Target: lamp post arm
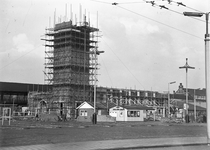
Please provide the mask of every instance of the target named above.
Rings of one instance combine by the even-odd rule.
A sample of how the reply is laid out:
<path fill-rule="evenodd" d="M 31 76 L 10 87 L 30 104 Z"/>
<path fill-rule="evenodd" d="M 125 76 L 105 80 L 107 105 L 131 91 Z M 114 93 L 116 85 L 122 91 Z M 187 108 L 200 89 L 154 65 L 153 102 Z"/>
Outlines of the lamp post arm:
<path fill-rule="evenodd" d="M 183 12 L 184 16 L 197 17 L 202 17 L 204 13 L 200 12 Z"/>

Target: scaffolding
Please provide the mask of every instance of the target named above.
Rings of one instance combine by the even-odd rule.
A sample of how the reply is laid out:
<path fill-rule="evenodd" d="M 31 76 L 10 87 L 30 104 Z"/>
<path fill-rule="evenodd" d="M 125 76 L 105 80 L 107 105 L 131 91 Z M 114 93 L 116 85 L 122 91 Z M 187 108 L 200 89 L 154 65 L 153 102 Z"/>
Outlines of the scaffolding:
<path fill-rule="evenodd" d="M 35 115 L 37 113 L 44 113 L 48 111 L 50 111 L 49 108 L 49 103 L 46 103 L 52 99 L 52 95 L 51 91 L 44 92 L 34 91 L 30 91 L 28 94 L 28 99 L 27 97 L 28 103 L 28 110 L 32 113 L 30 114 Z"/>
<path fill-rule="evenodd" d="M 47 84 L 52 85 L 52 89 L 53 97 L 50 102 L 49 106 L 53 108 L 68 109 L 75 110 L 76 107 L 84 101 L 92 101 L 93 97 L 93 87 L 95 78 L 94 73 L 96 72 L 97 58 L 96 52 L 98 47 L 98 42 L 97 37 L 99 29 L 98 28 L 90 27 L 90 23 L 86 22 L 86 16 L 84 16 L 83 22 L 73 24 L 72 20 L 66 22 L 62 22 L 55 24 L 53 28 L 47 28 L 44 41 L 45 41 L 45 80 Z"/>

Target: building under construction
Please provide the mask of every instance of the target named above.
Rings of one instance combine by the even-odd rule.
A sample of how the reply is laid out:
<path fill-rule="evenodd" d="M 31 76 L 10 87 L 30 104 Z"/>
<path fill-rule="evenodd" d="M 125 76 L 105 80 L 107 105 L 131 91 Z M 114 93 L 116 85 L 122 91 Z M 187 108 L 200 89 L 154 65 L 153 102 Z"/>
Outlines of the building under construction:
<path fill-rule="evenodd" d="M 90 23 L 86 21 L 86 16 L 84 16 L 83 21 L 78 23 L 73 24 L 72 20 L 58 23 L 55 23 L 54 27 L 46 29 L 45 38 L 45 54 L 45 71 L 46 79 L 47 83 L 52 85 L 52 89 L 53 97 L 49 103 L 48 101 L 48 108 L 53 109 L 60 109 L 62 114 L 63 110 L 75 110 L 76 107 L 84 101 L 93 101 L 93 86 L 96 81 L 97 59 L 97 55 L 98 41 L 97 37 L 99 29 L 90 26 Z M 72 115 L 75 111 L 71 111 Z"/>

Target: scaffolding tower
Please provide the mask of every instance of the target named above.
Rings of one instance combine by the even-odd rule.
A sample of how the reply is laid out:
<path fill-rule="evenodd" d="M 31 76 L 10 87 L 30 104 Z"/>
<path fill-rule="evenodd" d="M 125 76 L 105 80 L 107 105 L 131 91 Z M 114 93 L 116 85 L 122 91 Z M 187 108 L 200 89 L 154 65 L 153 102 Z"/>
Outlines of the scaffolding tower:
<path fill-rule="evenodd" d="M 97 37 L 99 29 L 90 26 L 90 23 L 86 22 L 86 16 L 84 16 L 83 22 L 73 24 L 72 20 L 66 22 L 62 22 L 55 24 L 53 28 L 47 28 L 45 35 L 45 53 L 45 79 L 47 84 L 52 85 L 52 89 L 53 97 L 49 103 L 50 109 L 60 109 L 62 114 L 62 111 L 66 109 L 75 110 L 76 107 L 84 101 L 93 101 L 93 89 L 94 81 L 97 80 L 94 75 L 96 71 L 97 60 L 97 56 L 96 54 L 98 46 L 98 39 Z M 75 112 L 72 110 L 71 114 Z"/>

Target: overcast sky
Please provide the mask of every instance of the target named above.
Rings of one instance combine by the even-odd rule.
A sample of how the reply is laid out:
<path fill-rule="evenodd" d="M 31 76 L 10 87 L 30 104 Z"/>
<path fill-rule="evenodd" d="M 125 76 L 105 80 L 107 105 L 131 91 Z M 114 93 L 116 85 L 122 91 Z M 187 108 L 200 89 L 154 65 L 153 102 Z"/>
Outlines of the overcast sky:
<path fill-rule="evenodd" d="M 205 88 L 205 69 L 204 41 L 205 27 L 205 17 L 195 19 L 183 16 L 181 13 L 185 11 L 193 11 L 198 10 L 204 12 L 210 12 L 210 0 L 180 0 L 177 2 L 182 2 L 187 7 L 179 6 L 174 2 L 170 4 L 165 1 L 156 1 L 156 5 L 164 5 L 170 10 L 164 9 L 160 9 L 158 6 L 154 7 L 152 5 L 141 0 L 121 0 L 117 1 L 113 0 L 54 0 L 0 0 L 0 13 L 1 17 L 0 28 L 1 37 L 0 48 L 0 81 L 9 82 L 34 83 L 44 84 L 44 56 L 45 47 L 43 46 L 44 42 L 40 40 L 45 32 L 45 28 L 53 25 L 54 12 L 56 8 L 56 16 L 62 16 L 62 21 L 65 16 L 65 8 L 67 3 L 67 18 L 70 19 L 70 5 L 72 5 L 73 12 L 79 19 L 79 9 L 81 3 L 83 14 L 86 10 L 86 15 L 90 17 L 91 26 L 97 27 L 97 11 L 98 13 L 98 27 L 100 31 L 99 46 L 99 50 L 106 52 L 99 56 L 100 69 L 98 72 L 98 85 L 108 87 L 158 91 L 162 92 L 167 91 L 169 82 L 176 81 L 175 84 L 170 85 L 170 90 L 177 90 L 179 83 L 183 83 L 184 87 L 186 86 L 186 73 L 184 69 L 179 69 L 180 66 L 184 66 L 188 57 L 188 64 L 196 68 L 193 70 L 189 70 L 188 77 L 188 88 Z M 118 2 L 117 7 L 110 4 L 114 2 Z"/>

